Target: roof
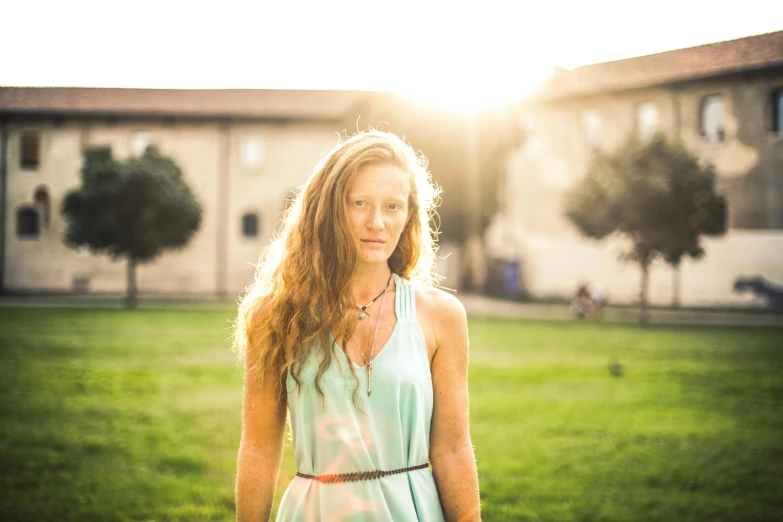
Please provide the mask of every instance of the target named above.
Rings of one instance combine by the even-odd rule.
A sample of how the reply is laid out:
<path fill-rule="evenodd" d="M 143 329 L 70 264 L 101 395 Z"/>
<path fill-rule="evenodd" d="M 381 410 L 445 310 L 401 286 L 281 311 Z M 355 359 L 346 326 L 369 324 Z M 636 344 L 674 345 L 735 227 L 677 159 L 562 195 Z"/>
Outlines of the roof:
<path fill-rule="evenodd" d="M 371 94 L 363 91 L 346 91 L 219 89 L 214 90 L 97 88 L 47 87 L 0 87 L 0 114 L 116 115 L 215 118 L 262 118 L 336 120 L 345 116 L 348 111 Z"/>
<path fill-rule="evenodd" d="M 583 66 L 570 71 L 559 69 L 545 84 L 538 98 L 549 101 L 592 94 L 671 84 L 694 80 L 783 66 L 783 31 L 771 33 L 626 59 Z"/>

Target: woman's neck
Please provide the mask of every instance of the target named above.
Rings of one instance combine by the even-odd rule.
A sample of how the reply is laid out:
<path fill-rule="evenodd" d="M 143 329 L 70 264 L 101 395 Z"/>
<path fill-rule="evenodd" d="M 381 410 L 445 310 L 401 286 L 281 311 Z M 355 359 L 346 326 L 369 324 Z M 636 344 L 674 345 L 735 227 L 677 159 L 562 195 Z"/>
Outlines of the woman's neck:
<path fill-rule="evenodd" d="M 390 270 L 387 264 L 364 265 L 360 266 L 354 279 L 353 286 L 353 294 L 357 303 L 363 303 L 372 299 L 385 288 L 390 276 Z M 391 282 L 388 289 L 392 288 Z"/>

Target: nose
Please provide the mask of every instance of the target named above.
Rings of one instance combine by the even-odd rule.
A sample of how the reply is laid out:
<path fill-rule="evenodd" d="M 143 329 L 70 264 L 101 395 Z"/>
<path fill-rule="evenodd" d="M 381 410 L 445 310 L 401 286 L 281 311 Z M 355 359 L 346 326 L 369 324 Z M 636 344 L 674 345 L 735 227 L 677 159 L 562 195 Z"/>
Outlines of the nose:
<path fill-rule="evenodd" d="M 382 210 L 379 206 L 378 208 L 374 208 L 370 214 L 367 224 L 367 227 L 372 230 L 383 230 L 384 226 Z"/>

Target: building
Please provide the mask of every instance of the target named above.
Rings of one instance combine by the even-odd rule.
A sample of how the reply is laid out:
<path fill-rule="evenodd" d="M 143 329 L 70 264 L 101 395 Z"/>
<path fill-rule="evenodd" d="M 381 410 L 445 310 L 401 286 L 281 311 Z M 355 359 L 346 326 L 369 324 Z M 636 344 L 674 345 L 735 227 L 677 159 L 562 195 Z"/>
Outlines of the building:
<path fill-rule="evenodd" d="M 0 88 L 0 199 L 3 211 L 0 229 L 0 288 L 7 292 L 58 291 L 123 292 L 126 287 L 126 263 L 67 248 L 61 240 L 65 227 L 58 210 L 66 191 L 79 184 L 82 148 L 89 144 L 108 144 L 118 158 L 141 153 L 150 142 L 159 145 L 163 153 L 176 159 L 205 210 L 201 228 L 184 251 L 166 253 L 156 261 L 138 268 L 137 283 L 140 292 L 235 294 L 251 281 L 260 250 L 268 243 L 287 200 L 307 178 L 319 157 L 338 142 L 338 130 L 354 127 L 357 114 L 367 114 L 371 93 L 346 91 L 219 90 L 162 90 L 63 88 Z"/>
<path fill-rule="evenodd" d="M 595 147 L 610 152 L 632 135 L 644 139 L 659 130 L 678 137 L 705 162 L 714 163 L 719 176 L 719 189 L 728 197 L 730 230 L 725 237 L 705 241 L 706 257 L 699 261 L 684 261 L 682 268 L 682 301 L 684 305 L 732 305 L 757 303 L 751 296 L 735 294 L 732 284 L 737 277 L 759 275 L 783 285 L 783 32 L 778 32 L 651 55 L 557 71 L 539 93 L 525 104 L 523 122 L 529 134 L 524 147 L 509 159 L 507 183 L 498 191 L 502 210 L 495 218 L 485 241 L 492 256 L 520 261 L 523 291 L 533 296 L 562 298 L 572 294 L 579 283 L 600 284 L 614 302 L 631 302 L 638 299 L 640 268 L 616 260 L 626 245 L 616 240 L 596 242 L 580 238 L 563 214 L 564 195 L 584 173 Z M 650 298 L 653 303 L 665 304 L 672 301 L 672 271 L 660 261 L 651 271 Z"/>
<path fill-rule="evenodd" d="M 321 155 L 337 143 L 340 135 L 370 126 L 395 132 L 427 155 L 432 176 L 443 189 L 440 225 L 444 246 L 439 268 L 450 288 L 460 288 L 467 257 L 459 255 L 466 221 L 478 219 L 477 199 L 462 203 L 481 188 L 475 169 L 469 173 L 469 119 L 463 116 L 428 110 L 388 93 L 348 91 L 99 89 L 89 88 L 0 88 L 0 292 L 123 292 L 126 287 L 126 263 L 67 248 L 61 240 L 65 227 L 58 210 L 66 191 L 78 185 L 84 145 L 109 144 L 117 158 L 141 153 L 148 144 L 157 144 L 163 153 L 177 160 L 205 210 L 201 228 L 184 251 L 167 253 L 137 270 L 137 285 L 139 292 L 237 295 L 250 281 L 260 252 L 269 242 L 287 200 L 306 179 Z M 472 174 L 473 184 L 464 182 Z"/>

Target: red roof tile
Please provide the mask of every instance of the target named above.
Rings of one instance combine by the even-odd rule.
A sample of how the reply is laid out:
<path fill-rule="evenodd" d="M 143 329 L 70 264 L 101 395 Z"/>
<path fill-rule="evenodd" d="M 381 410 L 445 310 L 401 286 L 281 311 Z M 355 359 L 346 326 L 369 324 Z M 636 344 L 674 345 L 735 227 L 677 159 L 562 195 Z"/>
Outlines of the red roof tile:
<path fill-rule="evenodd" d="M 369 92 L 353 91 L 257 90 L 242 89 L 216 90 L 88 88 L 0 87 L 0 114 L 23 114 L 38 113 L 61 114 L 98 114 L 115 115 L 249 118 L 279 118 L 333 120 L 343 118 L 348 111 L 369 96 Z"/>
<path fill-rule="evenodd" d="M 771 33 L 626 59 L 583 66 L 570 71 L 560 70 L 545 84 L 537 99 L 549 101 L 592 94 L 668 84 L 741 72 L 783 66 L 783 31 Z"/>

